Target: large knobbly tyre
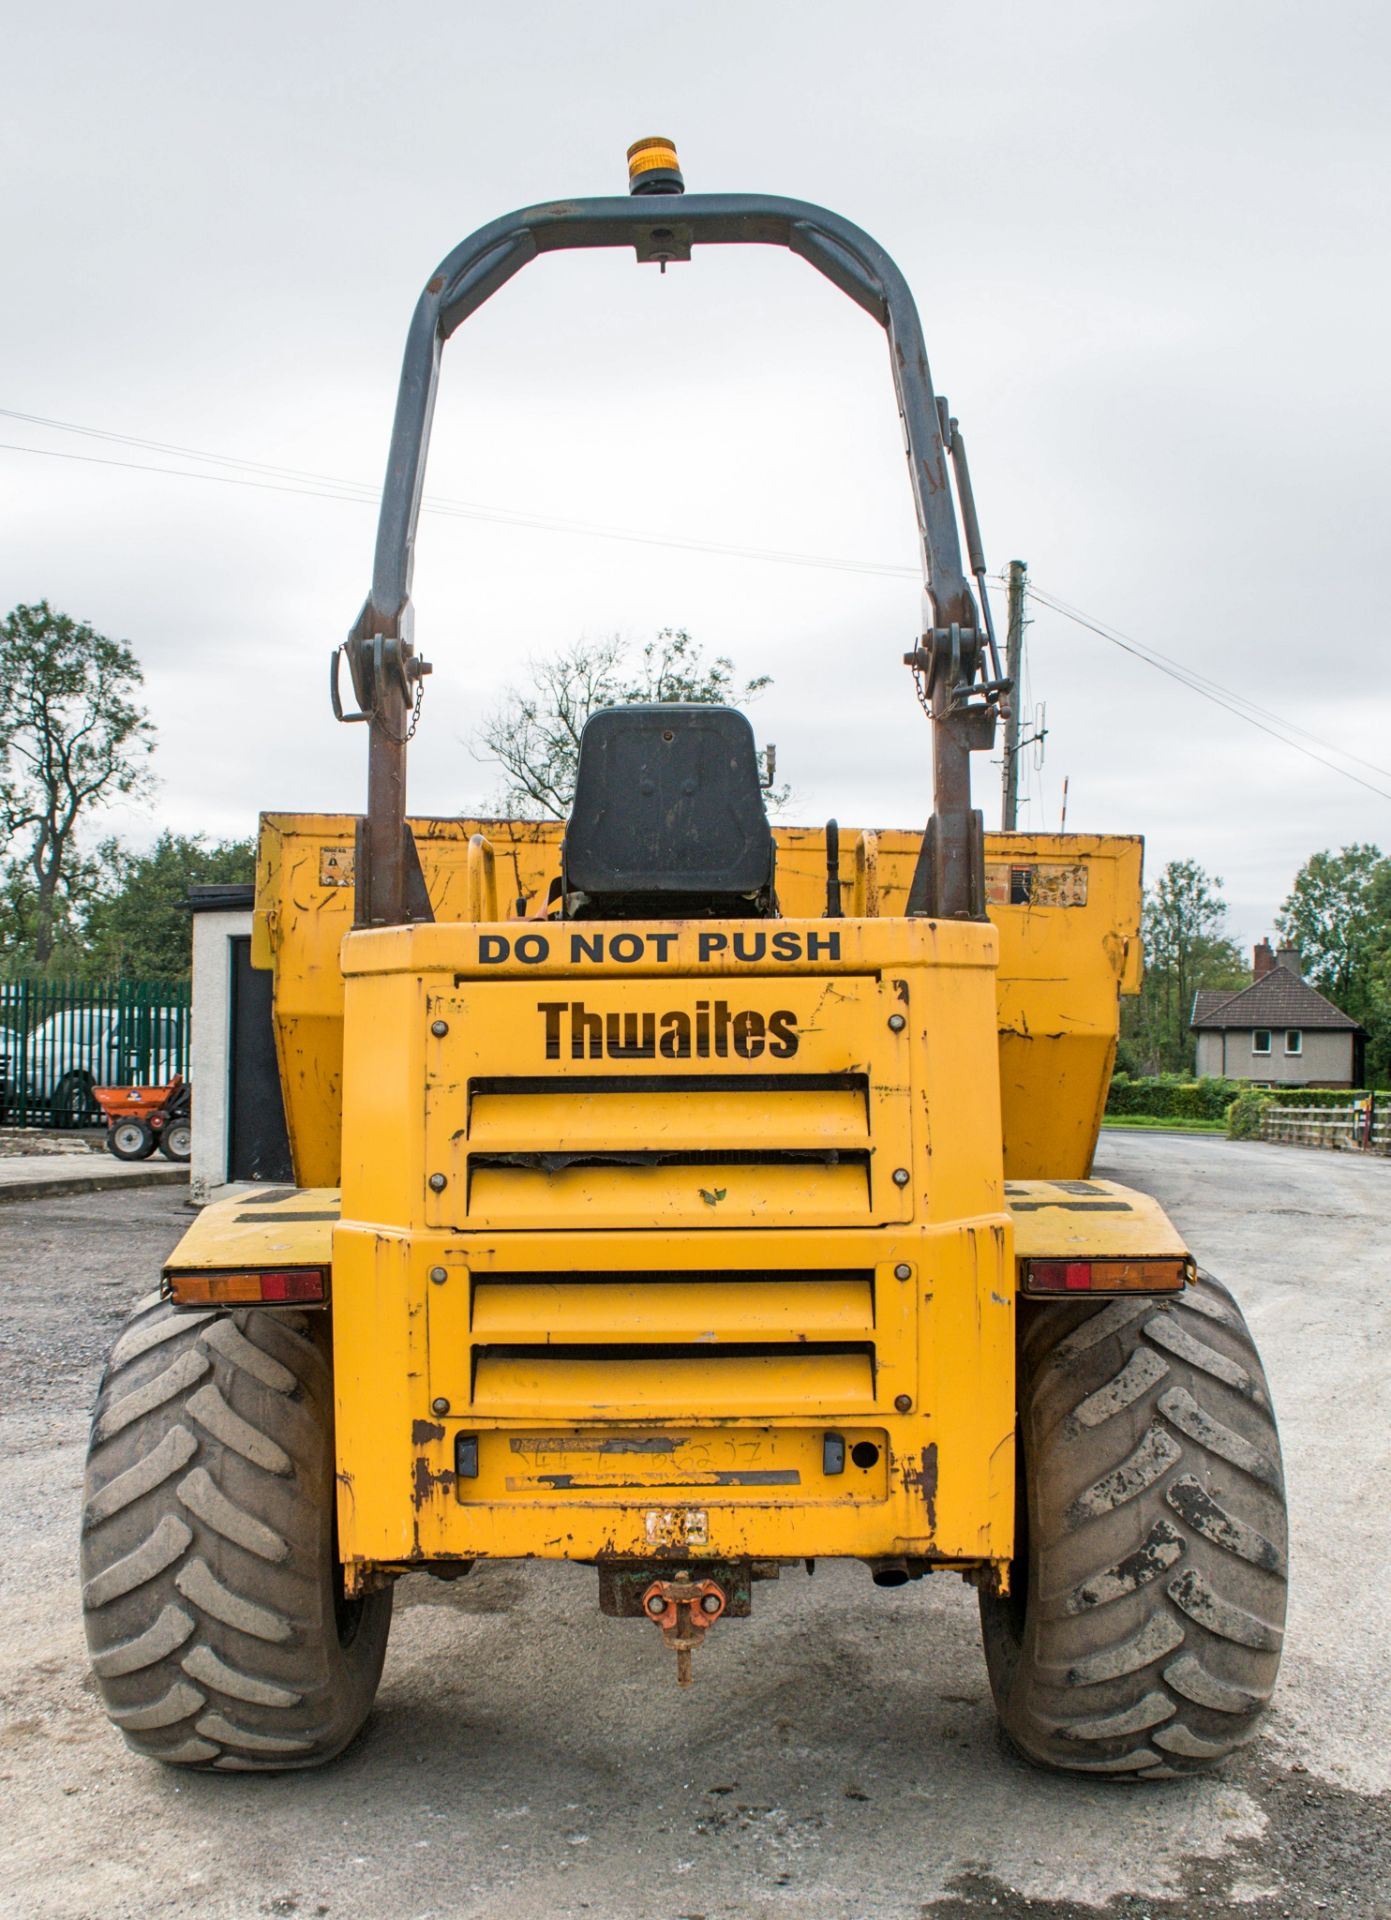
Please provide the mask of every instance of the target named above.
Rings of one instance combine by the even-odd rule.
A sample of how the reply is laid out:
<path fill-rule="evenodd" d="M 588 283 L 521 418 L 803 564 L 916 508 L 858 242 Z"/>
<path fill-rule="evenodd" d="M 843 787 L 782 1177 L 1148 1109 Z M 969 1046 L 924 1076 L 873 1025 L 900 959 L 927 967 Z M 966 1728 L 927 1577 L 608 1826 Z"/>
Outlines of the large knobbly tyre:
<path fill-rule="evenodd" d="M 1251 1336 L 1230 1293 L 1202 1273 L 1196 1284 L 1172 1298 L 1020 1304 L 1019 1421 L 1025 1494 L 1010 1597 L 982 1596 L 982 1626 L 992 1689 L 1005 1731 L 1028 1757 L 1046 1766 L 1118 1776 L 1155 1777 L 1210 1768 L 1251 1737 L 1276 1681 L 1285 1612 L 1287 1532 L 1280 1448 L 1265 1379 Z"/>
<path fill-rule="evenodd" d="M 378 1684 L 390 1622 L 389 1589 L 350 1603 L 343 1596 L 335 1543 L 331 1384 L 325 1316 L 265 1311 L 190 1312 L 151 1300 L 137 1309 L 112 1350 L 95 1409 L 88 1459 L 82 1534 L 83 1603 L 92 1664 L 108 1714 L 135 1750 L 168 1763 L 210 1769 L 280 1769 L 318 1765 L 346 1747 L 366 1718 Z"/>

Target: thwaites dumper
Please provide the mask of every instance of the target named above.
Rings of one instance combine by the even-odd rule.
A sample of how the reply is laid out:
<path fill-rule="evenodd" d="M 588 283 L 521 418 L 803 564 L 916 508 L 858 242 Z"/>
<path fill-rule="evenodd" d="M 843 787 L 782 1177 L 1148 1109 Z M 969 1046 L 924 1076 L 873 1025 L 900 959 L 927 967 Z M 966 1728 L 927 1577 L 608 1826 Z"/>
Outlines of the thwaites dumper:
<path fill-rule="evenodd" d="M 238 1194 L 203 1211 L 113 1349 L 93 1421 L 83 1537 L 84 1602 L 93 1666 L 109 1715 L 138 1752 L 210 1770 L 310 1766 L 341 1751 L 370 1711 L 400 1573 L 461 1577 L 484 1558 L 568 1559 L 594 1565 L 602 1610 L 654 1623 L 684 1677 L 715 1624 L 749 1613 L 758 1581 L 827 1557 L 861 1560 L 882 1586 L 954 1570 L 978 1586 L 987 1665 L 1003 1724 L 1022 1751 L 1050 1767 L 1150 1778 L 1209 1766 L 1249 1737 L 1275 1682 L 1284 1609 L 1285 1525 L 1279 1449 L 1262 1369 L 1238 1310 L 1147 1197 L 1089 1177 L 1123 992 L 1138 983 L 1139 842 L 984 834 L 969 791 L 970 755 L 990 745 L 1003 698 L 960 434 L 932 389 L 918 317 L 900 270 L 866 233 L 820 207 L 762 196 L 687 196 L 666 142 L 636 148 L 630 197 L 551 203 L 499 219 L 456 248 L 424 286 L 410 329 L 368 599 L 343 651 L 370 751 L 365 818 L 265 816 L 258 883 L 255 958 L 269 967 L 296 1186 Z M 925 833 L 770 831 L 748 722 L 726 708 L 662 706 L 599 712 L 584 733 L 572 817 L 561 826 L 406 819 L 406 752 L 425 667 L 411 636 L 411 559 L 442 343 L 536 255 L 571 247 L 627 248 L 663 266 L 711 243 L 786 246 L 826 276 L 886 330 L 921 540 L 927 619 L 908 660 L 930 714 L 934 802 Z M 702 1658 L 739 1657 L 725 1624 Z M 960 560 L 953 473 L 970 564 Z"/>

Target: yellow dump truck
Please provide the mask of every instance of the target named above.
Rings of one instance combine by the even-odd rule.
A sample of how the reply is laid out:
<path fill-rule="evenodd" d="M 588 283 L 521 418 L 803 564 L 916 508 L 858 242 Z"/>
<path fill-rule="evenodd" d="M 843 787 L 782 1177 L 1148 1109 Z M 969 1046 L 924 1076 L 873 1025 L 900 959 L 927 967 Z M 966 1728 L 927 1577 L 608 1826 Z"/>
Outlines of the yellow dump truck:
<path fill-rule="evenodd" d="M 990 747 L 1009 684 L 999 670 L 960 430 L 934 395 L 912 296 L 892 260 L 862 231 L 820 207 L 760 196 L 687 196 L 670 146 L 646 141 L 632 153 L 629 197 L 549 203 L 494 221 L 450 254 L 422 291 L 408 339 L 369 598 L 333 666 L 334 710 L 368 730 L 366 815 L 265 815 L 261 827 L 253 958 L 274 973 L 274 1021 L 296 1184 L 243 1191 L 202 1211 L 113 1348 L 93 1420 L 83 1533 L 84 1608 L 94 1670 L 109 1716 L 139 1753 L 208 1770 L 309 1767 L 340 1752 L 371 1710 L 399 1574 L 462 1578 L 483 1559 L 573 1560 L 595 1567 L 599 1607 L 658 1629 L 684 1681 L 712 1627 L 750 1612 L 758 1582 L 828 1557 L 860 1561 L 882 1587 L 954 1571 L 978 1587 L 989 1676 L 1005 1729 L 1026 1755 L 1056 1768 L 1148 1779 L 1208 1767 L 1250 1736 L 1276 1679 L 1284 1608 L 1285 1524 L 1279 1445 L 1261 1366 L 1238 1310 L 1150 1198 L 1090 1176 L 1124 993 L 1139 985 L 1140 844 L 1136 838 L 985 834 L 970 795 L 970 754 Z M 442 342 L 537 253 L 617 246 L 664 265 L 714 243 L 783 245 L 819 269 L 886 329 L 921 538 L 927 618 L 907 661 L 930 711 L 933 807 L 925 832 L 770 828 L 749 723 L 727 708 L 655 704 L 592 715 L 565 823 L 409 819 L 404 768 L 426 671 L 412 634 L 411 559 Z"/>

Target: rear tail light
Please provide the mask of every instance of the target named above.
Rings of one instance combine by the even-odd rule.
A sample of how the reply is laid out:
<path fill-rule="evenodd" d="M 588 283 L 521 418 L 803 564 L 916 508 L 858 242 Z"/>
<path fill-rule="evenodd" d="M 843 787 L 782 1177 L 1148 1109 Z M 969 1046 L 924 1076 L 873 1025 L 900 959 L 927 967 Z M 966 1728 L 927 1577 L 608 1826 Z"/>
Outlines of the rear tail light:
<path fill-rule="evenodd" d="M 322 1304 L 327 1300 L 327 1275 L 323 1268 L 295 1269 L 229 1273 L 210 1271 L 172 1273 L 165 1276 L 164 1296 L 176 1306 Z"/>
<path fill-rule="evenodd" d="M 1063 1261 L 1030 1259 L 1021 1262 L 1021 1291 L 1026 1295 L 1055 1295 L 1083 1293 L 1169 1292 L 1181 1290 L 1192 1274 L 1191 1262 L 1185 1259 L 1160 1259 Z"/>

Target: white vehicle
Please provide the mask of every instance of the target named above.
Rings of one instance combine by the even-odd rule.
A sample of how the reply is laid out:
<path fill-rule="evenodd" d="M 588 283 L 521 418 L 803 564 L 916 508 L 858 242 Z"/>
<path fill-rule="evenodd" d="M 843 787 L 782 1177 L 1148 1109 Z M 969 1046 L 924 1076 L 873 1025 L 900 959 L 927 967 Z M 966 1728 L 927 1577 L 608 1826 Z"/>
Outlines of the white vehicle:
<path fill-rule="evenodd" d="M 91 1090 L 97 1085 L 138 1083 L 165 1085 L 179 1069 L 177 1016 L 162 1010 L 141 1018 L 104 1005 L 60 1009 L 38 1024 L 23 1043 L 17 1067 L 11 1074 L 11 1107 L 22 1101 L 31 1122 L 46 1117 L 58 1125 L 90 1125 L 101 1117 Z M 133 1026 L 149 1033 L 149 1043 L 134 1052 L 130 1038 Z"/>
<path fill-rule="evenodd" d="M 0 1122 L 10 1118 L 22 1065 L 24 1042 L 22 1030 L 4 1021 L 0 1026 Z"/>

